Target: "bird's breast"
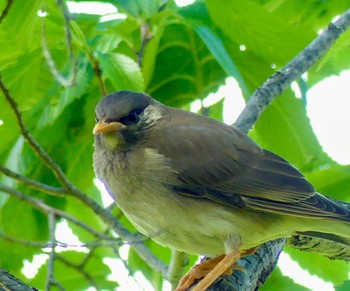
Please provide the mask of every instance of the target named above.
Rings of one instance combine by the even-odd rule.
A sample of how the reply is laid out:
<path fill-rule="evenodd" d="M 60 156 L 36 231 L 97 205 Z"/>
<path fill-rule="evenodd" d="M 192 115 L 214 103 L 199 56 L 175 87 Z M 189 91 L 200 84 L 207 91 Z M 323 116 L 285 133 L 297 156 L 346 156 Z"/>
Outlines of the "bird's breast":
<path fill-rule="evenodd" d="M 110 194 L 114 199 L 116 203 L 133 225 L 142 233 L 159 243 L 188 253 L 199 254 L 217 254 L 224 253 L 223 235 L 223 222 L 233 232 L 232 224 L 227 222 L 220 207 L 202 199 L 195 199 L 181 195 L 173 191 L 170 185 L 177 183 L 177 173 L 171 168 L 168 159 L 153 149 L 147 148 L 142 150 L 126 154 L 118 154 L 113 157 L 107 155 L 101 160 L 95 152 L 94 161 L 96 173 L 106 186 Z M 98 160 L 110 161 L 102 164 Z M 220 223 L 222 228 L 217 228 Z"/>

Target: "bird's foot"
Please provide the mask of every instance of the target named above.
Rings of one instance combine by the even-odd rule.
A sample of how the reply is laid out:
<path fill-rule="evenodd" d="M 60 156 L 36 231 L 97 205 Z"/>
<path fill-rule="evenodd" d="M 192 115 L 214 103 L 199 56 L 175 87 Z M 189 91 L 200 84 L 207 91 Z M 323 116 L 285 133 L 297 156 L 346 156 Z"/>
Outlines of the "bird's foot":
<path fill-rule="evenodd" d="M 206 290 L 221 274 L 227 275 L 231 275 L 234 270 L 239 270 L 245 272 L 244 268 L 240 266 L 233 264 L 240 258 L 254 254 L 259 245 L 246 251 L 242 252 L 231 253 L 226 255 L 221 255 L 214 258 L 211 258 L 196 265 L 189 270 L 186 275 L 182 277 L 175 291 L 184 291 L 188 289 L 198 280 L 202 279 L 193 289 L 193 291 L 201 291 Z"/>
<path fill-rule="evenodd" d="M 201 279 L 205 277 L 225 256 L 226 255 L 221 255 L 216 257 L 215 257 L 201 262 L 192 267 L 182 278 L 179 283 L 176 289 L 176 291 L 184 291 L 190 288 L 196 281 Z M 230 275 L 233 271 L 229 268 L 225 274 Z"/>

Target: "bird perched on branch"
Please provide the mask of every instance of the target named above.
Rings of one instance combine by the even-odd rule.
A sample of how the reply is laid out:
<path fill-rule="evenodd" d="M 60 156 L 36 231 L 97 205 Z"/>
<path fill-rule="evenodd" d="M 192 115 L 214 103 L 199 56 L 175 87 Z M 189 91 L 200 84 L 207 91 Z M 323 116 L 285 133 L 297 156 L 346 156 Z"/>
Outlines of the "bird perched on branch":
<path fill-rule="evenodd" d="M 214 282 L 220 275 L 229 273 L 234 268 L 234 263 L 241 258 L 255 252 L 259 245 L 267 241 L 296 234 L 301 234 L 333 240 L 350 246 L 350 214 L 342 205 L 316 192 L 314 188 L 299 171 L 282 158 L 262 148 L 246 135 L 236 128 L 206 117 L 163 105 L 146 94 L 130 91 L 120 91 L 109 95 L 100 100 L 96 107 L 97 122 L 93 130 L 95 138 L 94 165 L 95 172 L 117 204 L 134 226 L 142 233 L 162 245 L 171 247 L 187 253 L 208 256 L 212 258 L 192 268 L 181 280 L 177 290 L 186 290 L 197 280 L 202 279 L 194 290 L 204 290 Z"/>

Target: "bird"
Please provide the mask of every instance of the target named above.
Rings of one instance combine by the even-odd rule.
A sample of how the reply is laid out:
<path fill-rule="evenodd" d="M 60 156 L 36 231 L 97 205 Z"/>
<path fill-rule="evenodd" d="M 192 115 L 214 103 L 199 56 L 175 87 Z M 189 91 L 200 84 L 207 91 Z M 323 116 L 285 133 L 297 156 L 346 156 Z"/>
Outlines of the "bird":
<path fill-rule="evenodd" d="M 220 276 L 240 268 L 233 264 L 241 258 L 253 254 L 262 243 L 279 238 L 286 238 L 299 234 L 326 239 L 350 246 L 350 212 L 338 202 L 319 193 L 315 189 L 298 170 L 283 158 L 261 147 L 244 133 L 237 128 L 205 116 L 164 105 L 145 93 L 133 91 L 123 90 L 106 95 L 96 105 L 96 123 L 93 129 L 94 143 L 93 164 L 96 175 L 102 182 L 117 205 L 138 231 L 161 245 L 173 248 L 186 253 L 206 256 L 210 259 L 194 266 L 180 281 L 176 290 L 181 291 L 186 290 L 199 280 L 193 290 L 205 290 Z"/>

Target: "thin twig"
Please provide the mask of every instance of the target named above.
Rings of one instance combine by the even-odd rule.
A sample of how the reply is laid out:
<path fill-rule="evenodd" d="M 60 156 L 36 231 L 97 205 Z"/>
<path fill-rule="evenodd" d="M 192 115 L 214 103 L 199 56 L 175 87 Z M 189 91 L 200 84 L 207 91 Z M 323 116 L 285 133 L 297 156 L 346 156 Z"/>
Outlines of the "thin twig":
<path fill-rule="evenodd" d="M 0 166 L 0 172 L 7 176 L 12 178 L 23 183 L 24 184 L 34 189 L 39 190 L 48 194 L 50 194 L 56 196 L 63 196 L 66 192 L 64 188 L 59 188 L 50 186 L 28 178 L 18 174 L 7 168 L 1 165 Z"/>
<path fill-rule="evenodd" d="M 71 80 L 72 85 L 75 84 L 77 75 L 77 67 L 73 49 L 72 34 L 70 29 L 69 26 L 71 18 L 70 15 L 66 2 L 61 0 L 57 0 L 58 5 L 61 7 L 61 10 L 64 17 L 65 23 L 65 29 L 67 42 L 69 55 L 69 58 L 73 67 L 72 70 L 73 70 Z"/>
<path fill-rule="evenodd" d="M 246 106 L 234 124 L 238 128 L 247 133 L 252 127 L 263 111 L 272 101 L 275 97 L 281 94 L 290 84 L 304 73 L 324 55 L 339 37 L 350 25 L 350 8 L 338 18 L 338 20 L 331 24 L 313 41 L 300 53 L 290 62 L 278 72 L 273 75 L 260 87 L 256 90 L 249 100 Z"/>
<path fill-rule="evenodd" d="M 52 171 L 53 173 L 59 181 L 65 188 L 69 189 L 74 186 L 72 184 L 65 175 L 62 170 L 46 152 L 31 134 L 26 127 L 23 120 L 17 104 L 15 100 L 11 96 L 9 91 L 3 82 L 0 74 L 0 88 L 15 114 L 18 123 L 22 134 L 25 139 L 34 151 L 41 159 Z"/>
<path fill-rule="evenodd" d="M 102 234 L 98 232 L 94 229 L 88 225 L 77 219 L 73 216 L 65 212 L 52 207 L 46 204 L 39 200 L 26 195 L 12 188 L 7 187 L 0 184 L 0 191 L 2 191 L 9 194 L 14 197 L 23 201 L 24 201 L 29 204 L 34 208 L 49 214 L 53 213 L 57 216 L 64 218 L 72 222 L 83 229 L 90 233 L 96 237 L 103 239 L 106 237 Z"/>
<path fill-rule="evenodd" d="M 0 233 L 0 238 L 7 241 L 25 246 L 44 249 L 49 249 L 53 247 L 65 249 L 80 248 L 85 248 L 87 249 L 93 247 L 110 247 L 114 250 L 115 247 L 121 247 L 119 246 L 125 243 L 123 241 L 118 238 L 108 237 L 94 241 L 80 244 L 70 244 L 62 242 L 56 240 L 55 244 L 49 243 L 42 243 L 34 241 L 30 241 L 4 235 L 3 233 Z"/>
<path fill-rule="evenodd" d="M 5 7 L 3 11 L 0 16 L 0 25 L 2 22 L 6 17 L 7 16 L 14 1 L 12 0 L 7 0 L 6 6 Z"/>
<path fill-rule="evenodd" d="M 150 23 L 145 23 L 140 27 L 141 33 L 141 45 L 140 49 L 137 53 L 137 58 L 139 67 L 141 68 L 142 66 L 143 59 L 144 53 L 146 46 L 148 43 L 152 38 L 152 33 L 150 29 Z"/>
<path fill-rule="evenodd" d="M 83 198 L 79 192 L 71 195 L 77 197 L 89 207 L 108 224 L 109 224 L 116 233 L 125 241 L 129 243 L 138 254 L 150 267 L 159 272 L 166 278 L 169 267 L 156 257 L 148 248 L 144 243 L 145 237 L 138 233 L 137 234 L 133 234 L 126 230 L 119 220 L 110 213 L 106 211 L 93 200 L 83 194 Z M 4 186 L 0 184 L 0 190 L 18 198 L 19 199 L 27 202 L 35 208 L 43 211 L 47 213 L 52 212 L 59 216 L 71 221 L 77 225 L 98 237 L 104 239 L 104 235 L 100 234 L 90 227 L 69 214 L 49 206 L 38 200 L 28 196 L 14 189 Z"/>
<path fill-rule="evenodd" d="M 103 96 L 107 95 L 107 91 L 104 83 L 102 77 L 102 72 L 99 66 L 99 62 L 93 57 L 92 52 L 89 56 L 90 62 L 92 63 L 92 67 L 96 77 L 97 78 L 100 90 L 101 96 Z"/>
<path fill-rule="evenodd" d="M 67 266 L 74 269 L 78 270 L 85 278 L 96 290 L 100 290 L 100 289 L 97 283 L 90 274 L 89 274 L 82 268 L 78 265 L 76 265 L 72 263 L 66 259 L 61 256 L 57 255 L 57 259 L 63 263 Z"/>
<path fill-rule="evenodd" d="M 54 213 L 49 213 L 48 217 L 49 219 L 49 224 L 50 242 L 52 245 L 52 247 L 50 251 L 48 265 L 48 273 L 45 288 L 45 290 L 49 291 L 51 286 L 51 285 L 55 285 L 56 279 L 55 281 L 54 272 L 55 252 L 55 245 L 56 241 L 55 236 L 56 222 L 56 218 Z"/>
<path fill-rule="evenodd" d="M 172 249 L 172 254 L 169 267 L 168 272 L 167 278 L 170 283 L 172 287 L 172 290 L 175 290 L 176 287 L 183 274 L 184 267 L 188 264 L 188 256 L 186 253 L 178 251 L 174 249 Z"/>
<path fill-rule="evenodd" d="M 73 86 L 75 83 L 77 72 L 76 63 L 73 51 L 72 39 L 71 32 L 69 26 L 70 18 L 68 10 L 65 4 L 62 0 L 57 0 L 58 4 L 61 8 L 65 23 L 65 28 L 69 58 L 72 65 L 73 69 L 71 76 L 67 78 L 59 72 L 49 49 L 46 37 L 45 17 L 42 17 L 42 23 L 41 36 L 42 40 L 43 54 L 46 60 L 48 66 L 51 73 L 54 77 L 62 86 L 67 87 Z"/>

